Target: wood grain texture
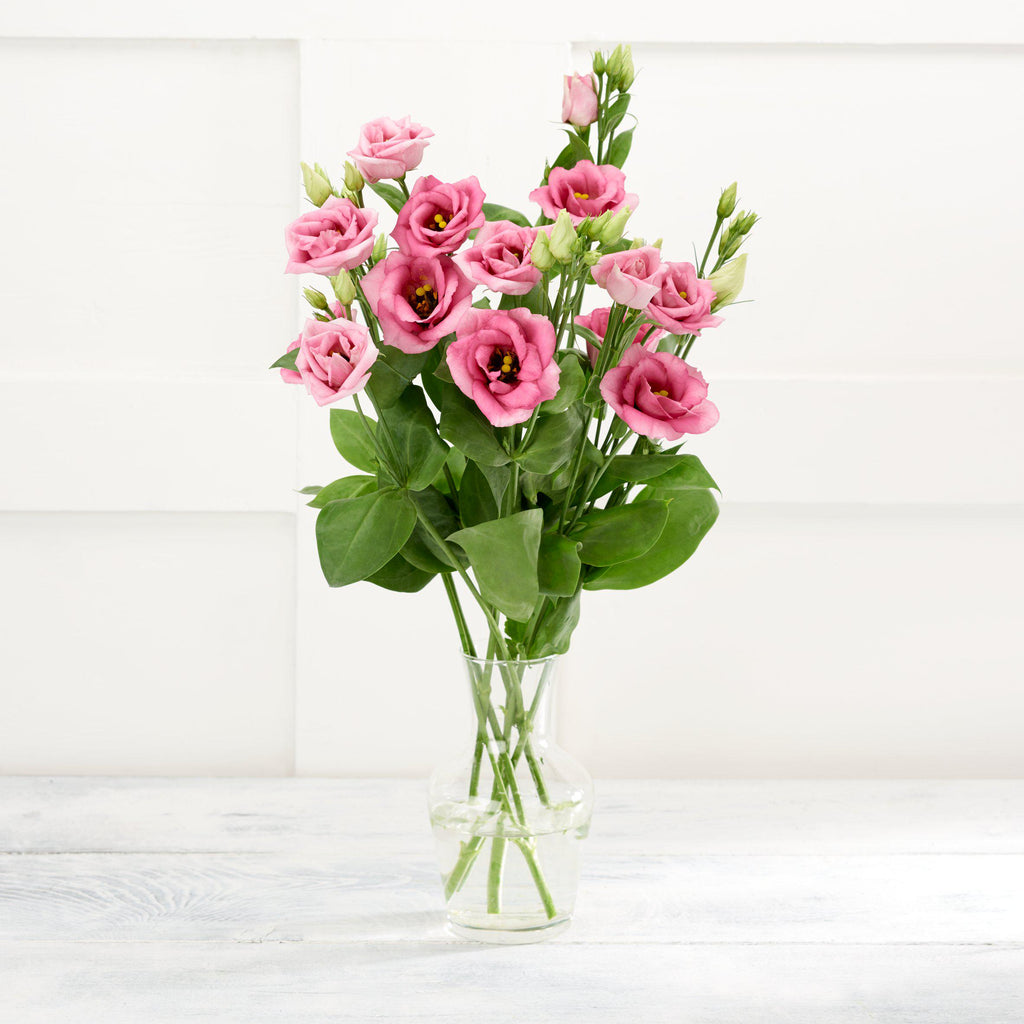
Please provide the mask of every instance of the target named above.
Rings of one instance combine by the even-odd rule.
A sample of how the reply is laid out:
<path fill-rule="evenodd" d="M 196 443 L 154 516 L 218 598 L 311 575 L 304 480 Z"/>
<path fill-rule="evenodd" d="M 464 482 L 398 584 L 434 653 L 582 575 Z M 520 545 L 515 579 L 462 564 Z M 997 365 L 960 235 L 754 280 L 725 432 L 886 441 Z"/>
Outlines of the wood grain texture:
<path fill-rule="evenodd" d="M 457 941 L 446 932 L 420 782 L 371 780 L 3 779 L 0 783 L 0 1016 L 2 1024 L 225 1022 L 301 1021 L 592 1024 L 632 1021 L 697 1024 L 1019 1024 L 1024 988 L 1024 782 L 755 783 L 618 782 L 602 784 L 593 839 L 588 843 L 577 918 L 571 930 L 548 945 L 501 949 Z"/>

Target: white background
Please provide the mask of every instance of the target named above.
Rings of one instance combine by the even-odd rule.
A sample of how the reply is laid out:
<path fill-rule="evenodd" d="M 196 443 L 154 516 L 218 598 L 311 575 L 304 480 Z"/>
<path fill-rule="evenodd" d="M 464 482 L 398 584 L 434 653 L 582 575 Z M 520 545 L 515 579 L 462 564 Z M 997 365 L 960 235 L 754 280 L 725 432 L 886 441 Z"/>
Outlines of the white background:
<path fill-rule="evenodd" d="M 518 4 L 511 25 L 475 4 L 76 4 L 51 0 L 0 12 L 0 773 L 405 775 L 424 773 L 455 744 L 465 723 L 454 630 L 439 585 L 409 597 L 361 586 L 330 592 L 316 565 L 313 518 L 293 489 L 345 474 L 329 442 L 326 412 L 264 370 L 295 335 L 300 319 L 297 279 L 284 276 L 283 226 L 301 211 L 298 160 L 318 160 L 335 172 L 365 119 L 410 113 L 437 132 L 422 170 L 450 179 L 476 173 L 493 200 L 525 209 L 545 158 L 557 153 L 561 73 L 585 68 L 592 43 L 630 38 L 639 69 L 633 108 L 641 123 L 626 174 L 641 201 L 633 226 L 680 260 L 705 240 L 719 188 L 739 177 L 742 201 L 763 215 L 750 243 L 749 298 L 693 349 L 723 416 L 715 431 L 692 442 L 724 489 L 721 520 L 684 570 L 644 592 L 588 594 L 561 695 L 562 738 L 597 776 L 1021 776 L 1024 772 L 1024 660 L 1021 655 L 1024 386 L 1020 240 L 1024 223 L 1024 17 L 1016 4 L 746 2 L 712 5 Z"/>

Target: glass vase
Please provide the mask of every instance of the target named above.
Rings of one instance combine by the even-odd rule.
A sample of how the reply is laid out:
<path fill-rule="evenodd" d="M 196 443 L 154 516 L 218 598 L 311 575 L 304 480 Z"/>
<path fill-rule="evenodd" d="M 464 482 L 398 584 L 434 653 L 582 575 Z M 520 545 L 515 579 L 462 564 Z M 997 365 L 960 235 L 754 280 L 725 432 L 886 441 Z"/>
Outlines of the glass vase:
<path fill-rule="evenodd" d="M 579 847 L 588 832 L 593 802 L 593 782 L 580 764 L 554 743 L 552 702 L 560 657 L 517 661 L 487 660 L 464 656 L 473 711 L 473 740 L 461 756 L 434 772 L 430 782 L 429 806 L 451 929 L 459 936 L 485 942 L 512 944 L 542 941 L 568 928 L 573 914 L 579 876 Z"/>

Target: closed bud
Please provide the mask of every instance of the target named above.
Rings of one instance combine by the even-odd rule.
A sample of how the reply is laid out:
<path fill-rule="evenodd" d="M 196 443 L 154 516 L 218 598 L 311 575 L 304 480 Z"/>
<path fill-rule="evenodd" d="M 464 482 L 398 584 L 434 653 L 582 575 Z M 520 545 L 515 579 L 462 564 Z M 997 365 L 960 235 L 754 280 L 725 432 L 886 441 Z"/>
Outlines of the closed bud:
<path fill-rule="evenodd" d="M 607 212 L 598 219 L 594 226 L 594 236 L 603 244 L 613 244 L 618 242 L 622 237 L 627 223 L 632 213 L 631 208 L 626 207 L 614 214 Z"/>
<path fill-rule="evenodd" d="M 577 240 L 577 235 L 573 225 L 571 217 L 567 211 L 561 210 L 558 215 L 549 237 L 549 251 L 554 260 L 563 264 L 571 262 L 573 255 L 573 249 Z"/>
<path fill-rule="evenodd" d="M 622 44 L 619 44 L 606 59 L 606 68 L 607 74 L 612 85 L 616 84 L 622 71 L 623 61 L 623 49 Z"/>
<path fill-rule="evenodd" d="M 741 218 L 745 215 L 742 211 L 734 217 L 720 235 L 718 248 L 719 254 L 724 254 L 726 250 L 733 240 L 738 237 L 742 237 L 739 232 L 739 225 Z"/>
<path fill-rule="evenodd" d="M 599 262 L 602 257 L 601 253 L 597 251 L 588 251 L 584 252 L 582 258 L 583 262 L 588 266 L 593 267 Z"/>
<path fill-rule="evenodd" d="M 726 245 L 721 254 L 722 258 L 726 260 L 730 259 L 738 250 L 742 244 L 744 236 L 742 234 L 736 233 Z"/>
<path fill-rule="evenodd" d="M 354 193 L 360 192 L 363 188 L 365 183 L 363 177 L 353 163 L 346 161 L 344 167 L 344 179 L 345 187 L 350 191 Z"/>
<path fill-rule="evenodd" d="M 535 267 L 543 272 L 549 271 L 555 262 L 550 249 L 548 236 L 545 232 L 539 231 L 530 252 L 531 261 Z"/>
<path fill-rule="evenodd" d="M 330 279 L 336 297 L 343 306 L 347 306 L 351 304 L 357 295 L 355 282 L 351 274 L 345 270 L 341 270 L 339 273 Z"/>
<path fill-rule="evenodd" d="M 647 245 L 646 241 L 641 237 L 633 239 L 629 247 L 631 250 L 645 247 Z"/>
<path fill-rule="evenodd" d="M 602 52 L 598 51 L 594 53 L 592 67 L 594 72 L 599 75 L 604 73 L 606 66 L 605 58 Z"/>
<path fill-rule="evenodd" d="M 384 233 L 376 238 L 372 251 L 371 256 L 374 261 L 378 261 L 385 258 L 387 251 L 387 237 Z"/>
<path fill-rule="evenodd" d="M 308 287 L 304 289 L 304 295 L 309 304 L 316 309 L 325 311 L 329 309 L 328 301 L 325 295 L 315 288 Z"/>
<path fill-rule="evenodd" d="M 319 170 L 315 170 L 303 162 L 301 166 L 305 191 L 310 200 L 317 206 L 322 206 L 325 201 L 333 195 L 333 190 L 329 179 Z"/>
<path fill-rule="evenodd" d="M 717 209 L 717 217 L 723 221 L 732 214 L 736 206 L 737 194 L 737 183 L 735 181 L 721 193 Z"/>
<path fill-rule="evenodd" d="M 739 231 L 745 235 L 749 233 L 759 218 L 753 210 L 745 215 L 738 225 Z"/>
<path fill-rule="evenodd" d="M 737 299 L 741 292 L 744 284 L 747 255 L 744 254 L 727 263 L 707 279 L 714 289 L 716 294 L 711 306 L 712 312 L 721 307 L 729 304 Z"/>
<path fill-rule="evenodd" d="M 628 44 L 623 47 L 621 65 L 616 84 L 619 91 L 625 91 L 629 89 L 636 77 L 631 48 Z"/>

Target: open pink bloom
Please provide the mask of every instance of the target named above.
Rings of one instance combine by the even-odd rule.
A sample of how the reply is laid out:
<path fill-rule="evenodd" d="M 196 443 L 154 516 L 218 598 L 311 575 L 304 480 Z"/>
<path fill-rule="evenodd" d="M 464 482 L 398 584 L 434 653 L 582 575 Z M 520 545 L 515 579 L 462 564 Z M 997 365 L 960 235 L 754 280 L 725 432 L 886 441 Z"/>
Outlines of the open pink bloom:
<path fill-rule="evenodd" d="M 434 134 L 431 130 L 413 122 L 407 116 L 396 121 L 382 116 L 362 126 L 357 146 L 348 152 L 363 178 L 368 182 L 375 183 L 388 178 L 399 178 L 417 167 L 421 161 L 428 141 Z"/>
<path fill-rule="evenodd" d="M 328 322 L 309 319 L 304 326 L 299 341 L 299 352 L 296 358 L 296 368 L 306 389 L 319 406 L 327 405 L 361 390 L 368 381 L 370 368 L 378 355 L 378 351 L 371 341 L 367 327 L 345 319 L 338 319 Z"/>
<path fill-rule="evenodd" d="M 523 307 L 509 310 L 470 309 L 457 331 L 457 339 L 448 348 L 446 356 L 453 380 L 460 390 L 474 401 L 493 426 L 508 426 L 525 421 L 539 403 L 556 396 L 560 372 L 553 358 L 556 342 L 554 328 L 546 317 L 533 314 Z"/>
<path fill-rule="evenodd" d="M 609 318 L 611 311 L 610 307 L 598 308 L 585 315 L 580 315 L 575 318 L 576 324 L 590 330 L 603 341 L 607 333 Z M 646 323 L 637 330 L 630 344 L 635 345 L 642 345 L 653 350 L 660 338 L 664 336 L 665 331 Z M 587 340 L 587 354 L 592 366 L 596 365 L 599 347 Z"/>
<path fill-rule="evenodd" d="M 472 246 L 456 257 L 456 261 L 473 281 L 496 292 L 512 295 L 526 295 L 541 279 L 541 272 L 531 264 L 530 251 L 537 235 L 537 229 L 521 227 L 509 221 L 487 221 L 479 231 Z"/>
<path fill-rule="evenodd" d="M 392 253 L 365 276 L 362 285 L 371 307 L 380 322 L 384 342 L 412 355 L 431 349 L 443 337 L 454 332 L 471 305 L 473 285 L 448 256 L 407 256 L 400 253 Z"/>
<path fill-rule="evenodd" d="M 282 380 L 286 383 L 298 384 L 302 383 L 302 376 L 295 370 L 281 367 L 280 372 Z M 344 307 L 338 302 L 332 302 L 330 305 L 330 310 L 335 319 L 346 319 Z M 291 352 L 299 347 L 301 340 L 301 333 L 288 347 L 286 352 Z"/>
<path fill-rule="evenodd" d="M 286 240 L 289 256 L 286 273 L 314 273 L 329 276 L 337 274 L 342 269 L 350 270 L 365 261 L 372 251 L 377 215 L 373 211 L 356 207 L 348 198 L 329 197 L 321 207 L 302 215 L 286 228 Z"/>
<path fill-rule="evenodd" d="M 644 309 L 659 291 L 664 271 L 659 252 L 656 248 L 649 246 L 606 255 L 601 258 L 591 271 L 594 280 L 609 293 L 614 301 L 634 309 Z"/>
<path fill-rule="evenodd" d="M 712 285 L 706 280 L 698 278 L 696 268 L 688 262 L 663 263 L 664 272 L 660 289 L 647 306 L 649 316 L 675 335 L 692 334 L 699 335 L 703 328 L 714 327 L 722 322 L 722 318 L 711 314 L 711 306 L 716 294 Z"/>
<path fill-rule="evenodd" d="M 596 165 L 588 160 L 581 160 L 571 169 L 556 167 L 550 171 L 547 185 L 533 190 L 529 198 L 538 204 L 548 218 L 555 220 L 562 209 L 568 212 L 574 225 L 578 226 L 587 217 L 596 218 L 606 212 L 617 212 L 627 206 L 634 211 L 638 204 L 638 196 L 624 191 L 625 177 L 622 171 L 613 165 Z"/>
<path fill-rule="evenodd" d="M 472 176 L 455 183 L 444 183 L 432 176 L 428 175 L 417 180 L 409 198 L 399 214 L 395 229 L 391 233 L 402 253 L 411 256 L 427 256 L 454 252 L 463 244 L 472 230 L 482 227 L 485 219 L 482 208 L 485 195 L 476 177 Z"/>
<path fill-rule="evenodd" d="M 616 413 L 635 433 L 654 439 L 676 440 L 685 434 L 704 433 L 719 421 L 718 408 L 707 399 L 708 387 L 702 375 L 677 356 L 667 353 L 653 353 L 640 345 L 628 348 L 617 366 L 605 374 L 600 385 L 601 394 Z"/>
<path fill-rule="evenodd" d="M 596 79 L 593 74 L 584 75 L 574 74 L 564 76 L 562 108 L 562 121 L 580 127 L 586 127 L 598 119 L 598 103 Z"/>

